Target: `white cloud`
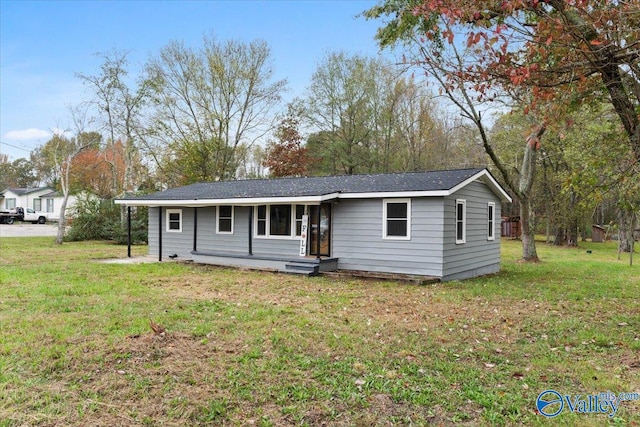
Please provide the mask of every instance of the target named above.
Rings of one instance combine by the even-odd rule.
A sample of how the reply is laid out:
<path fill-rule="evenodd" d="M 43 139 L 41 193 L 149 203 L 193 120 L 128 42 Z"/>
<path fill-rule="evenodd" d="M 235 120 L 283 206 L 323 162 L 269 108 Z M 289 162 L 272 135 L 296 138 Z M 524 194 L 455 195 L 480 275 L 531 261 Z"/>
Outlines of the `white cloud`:
<path fill-rule="evenodd" d="M 49 139 L 52 135 L 50 131 L 43 130 L 34 128 L 28 128 L 30 129 L 10 131 L 4 134 L 4 139 L 8 140 L 17 141 L 25 141 L 43 139 Z"/>

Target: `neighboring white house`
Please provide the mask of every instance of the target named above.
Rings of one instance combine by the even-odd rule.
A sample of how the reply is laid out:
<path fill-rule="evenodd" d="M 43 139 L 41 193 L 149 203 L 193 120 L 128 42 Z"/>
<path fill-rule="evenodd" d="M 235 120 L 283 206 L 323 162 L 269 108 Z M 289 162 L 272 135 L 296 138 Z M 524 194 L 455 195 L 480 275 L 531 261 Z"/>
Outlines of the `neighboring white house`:
<path fill-rule="evenodd" d="M 51 187 L 37 187 L 35 188 L 8 188 L 0 193 L 0 210 L 9 210 L 17 208 L 15 207 L 31 208 L 38 212 L 46 212 L 48 220 L 58 220 L 63 199 L 63 195 Z M 67 216 L 72 212 L 77 200 L 76 196 L 70 195 L 67 204 Z"/>

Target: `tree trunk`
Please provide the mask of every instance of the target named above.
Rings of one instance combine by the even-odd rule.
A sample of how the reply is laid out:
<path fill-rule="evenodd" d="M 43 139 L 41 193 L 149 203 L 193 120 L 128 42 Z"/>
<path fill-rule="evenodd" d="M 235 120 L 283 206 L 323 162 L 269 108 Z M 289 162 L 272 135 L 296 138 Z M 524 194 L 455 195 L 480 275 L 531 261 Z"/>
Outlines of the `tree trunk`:
<path fill-rule="evenodd" d="M 619 231 L 618 248 L 618 259 L 620 259 L 621 253 L 625 252 L 630 254 L 630 265 L 632 265 L 633 259 L 633 254 L 635 237 L 634 232 L 636 221 L 636 213 L 620 208 L 618 212 Z"/>
<path fill-rule="evenodd" d="M 523 261 L 530 262 L 539 262 L 535 244 L 535 212 L 531 197 L 533 182 L 535 175 L 537 156 L 537 152 L 540 147 L 540 137 L 544 134 L 547 124 L 543 123 L 534 129 L 527 139 L 522 165 L 520 171 L 520 177 L 518 187 L 521 205 L 520 212 L 522 231 Z"/>
<path fill-rule="evenodd" d="M 554 246 L 562 246 L 564 243 L 566 239 L 566 233 L 564 227 L 560 225 L 561 226 L 557 226 L 553 243 Z"/>
<path fill-rule="evenodd" d="M 68 200 L 68 195 L 69 197 L 68 191 L 65 191 L 59 215 L 57 234 L 56 238 L 55 243 L 61 245 L 63 242 L 65 232 L 66 224 L 66 208 Z"/>
<path fill-rule="evenodd" d="M 520 214 L 522 230 L 522 260 L 528 262 L 538 262 L 539 260 L 537 253 L 535 242 L 535 212 L 533 204 L 529 198 L 521 201 Z"/>

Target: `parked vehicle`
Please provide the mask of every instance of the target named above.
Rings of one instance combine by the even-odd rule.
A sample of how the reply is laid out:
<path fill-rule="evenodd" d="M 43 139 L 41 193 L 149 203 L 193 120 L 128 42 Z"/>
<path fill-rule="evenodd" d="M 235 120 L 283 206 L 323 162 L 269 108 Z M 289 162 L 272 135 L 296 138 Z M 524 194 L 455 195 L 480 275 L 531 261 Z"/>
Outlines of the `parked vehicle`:
<path fill-rule="evenodd" d="M 48 218 L 46 213 L 42 212 L 37 212 L 31 208 L 27 208 L 17 207 L 8 211 L 0 211 L 0 223 L 12 224 L 16 221 L 30 222 L 34 224 L 45 224 Z"/>

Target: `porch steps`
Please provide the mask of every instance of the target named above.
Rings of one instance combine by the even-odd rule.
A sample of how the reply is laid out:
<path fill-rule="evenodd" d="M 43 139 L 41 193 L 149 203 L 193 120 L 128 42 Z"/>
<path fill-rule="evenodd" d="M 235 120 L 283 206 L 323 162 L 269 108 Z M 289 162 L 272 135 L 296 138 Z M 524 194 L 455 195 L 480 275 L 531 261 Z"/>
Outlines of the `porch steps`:
<path fill-rule="evenodd" d="M 285 264 L 285 272 L 310 276 L 314 276 L 319 274 L 320 269 L 320 265 L 317 263 L 301 262 L 297 262 L 293 261 Z"/>

